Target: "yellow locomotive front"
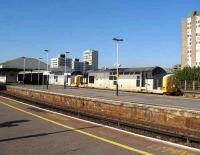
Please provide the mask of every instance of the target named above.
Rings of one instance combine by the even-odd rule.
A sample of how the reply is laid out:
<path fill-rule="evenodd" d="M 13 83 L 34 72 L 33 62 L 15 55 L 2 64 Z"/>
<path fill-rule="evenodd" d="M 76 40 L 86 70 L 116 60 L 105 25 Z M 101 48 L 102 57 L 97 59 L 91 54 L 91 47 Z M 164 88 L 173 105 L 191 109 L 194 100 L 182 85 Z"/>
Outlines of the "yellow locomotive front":
<path fill-rule="evenodd" d="M 178 85 L 177 82 L 178 84 L 176 76 L 173 74 L 168 74 L 163 77 L 163 79 L 162 83 L 163 81 L 162 86 L 162 93 L 165 94 L 171 94 L 176 93 L 178 89 Z"/>

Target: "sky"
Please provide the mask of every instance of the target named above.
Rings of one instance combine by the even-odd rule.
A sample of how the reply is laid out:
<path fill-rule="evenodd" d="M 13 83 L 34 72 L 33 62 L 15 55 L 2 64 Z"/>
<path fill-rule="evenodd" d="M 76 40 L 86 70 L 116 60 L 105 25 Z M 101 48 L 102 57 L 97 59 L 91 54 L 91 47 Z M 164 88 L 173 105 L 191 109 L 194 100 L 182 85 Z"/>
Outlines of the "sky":
<path fill-rule="evenodd" d="M 181 62 L 181 20 L 187 17 L 189 13 L 195 10 L 200 10 L 200 0 L 0 0 L 0 62 L 23 56 L 37 58 L 41 57 L 45 59 L 46 55 L 43 49 L 49 49 L 49 57 L 55 57 L 60 53 L 70 51 L 69 57 L 73 58 L 78 57 L 81 61 L 83 51 L 89 49 L 95 49 L 99 51 L 99 67 L 105 67 L 113 68 L 116 61 L 116 45 L 112 39 L 114 37 L 122 38 L 125 40 L 119 44 L 119 61 L 122 67 L 138 67 L 153 66 L 170 67 Z"/>

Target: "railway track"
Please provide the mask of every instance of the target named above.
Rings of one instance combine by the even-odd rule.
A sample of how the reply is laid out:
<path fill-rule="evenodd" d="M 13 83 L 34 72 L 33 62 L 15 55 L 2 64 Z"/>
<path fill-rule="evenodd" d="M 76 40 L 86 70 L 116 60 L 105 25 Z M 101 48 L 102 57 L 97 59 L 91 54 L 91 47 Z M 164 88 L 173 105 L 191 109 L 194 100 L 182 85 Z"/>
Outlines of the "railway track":
<path fill-rule="evenodd" d="M 17 100 L 32 105 L 38 106 L 38 107 L 58 112 L 64 114 L 90 121 L 117 128 L 127 131 L 142 135 L 159 139 L 172 142 L 175 143 L 184 145 L 200 149 L 200 139 L 195 137 L 191 137 L 175 133 L 168 131 L 158 130 L 160 129 L 149 127 L 151 126 L 145 126 L 140 124 L 125 122 L 118 119 L 104 117 L 97 115 L 87 113 L 82 111 L 78 111 L 74 109 L 67 109 L 57 105 L 53 105 L 48 103 L 32 101 L 27 98 L 24 98 L 6 93 L 7 92 L 1 92 L 0 90 L 0 96 L 2 96 Z"/>

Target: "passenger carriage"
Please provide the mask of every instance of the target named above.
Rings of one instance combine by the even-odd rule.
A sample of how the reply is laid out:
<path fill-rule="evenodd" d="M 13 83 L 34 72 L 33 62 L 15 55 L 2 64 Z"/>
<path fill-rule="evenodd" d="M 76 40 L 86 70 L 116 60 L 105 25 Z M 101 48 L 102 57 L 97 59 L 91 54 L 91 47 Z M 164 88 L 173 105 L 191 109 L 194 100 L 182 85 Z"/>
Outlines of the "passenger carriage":
<path fill-rule="evenodd" d="M 119 71 L 119 76 L 118 80 L 119 90 L 130 91 L 140 92 L 144 92 L 157 93 L 162 94 L 162 78 L 167 74 L 165 70 L 160 67 L 145 67 L 143 68 L 120 68 Z M 116 69 L 108 69 L 110 70 L 106 70 L 90 71 L 88 73 L 88 85 L 86 86 L 93 88 L 112 89 L 112 90 L 116 89 Z"/>

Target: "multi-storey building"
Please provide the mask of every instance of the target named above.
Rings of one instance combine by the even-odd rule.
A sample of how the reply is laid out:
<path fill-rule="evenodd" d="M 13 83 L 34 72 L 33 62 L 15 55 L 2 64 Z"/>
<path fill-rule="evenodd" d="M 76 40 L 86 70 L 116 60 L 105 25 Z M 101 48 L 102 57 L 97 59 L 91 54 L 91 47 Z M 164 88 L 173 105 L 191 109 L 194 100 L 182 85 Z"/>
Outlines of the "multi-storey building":
<path fill-rule="evenodd" d="M 59 68 L 65 66 L 65 62 L 66 64 L 66 66 L 71 68 L 72 63 L 72 59 L 70 58 L 65 58 L 65 54 L 59 54 L 58 57 L 54 58 L 51 58 L 51 68 Z"/>
<path fill-rule="evenodd" d="M 194 11 L 186 18 L 182 20 L 182 50 L 181 67 L 183 68 L 187 66 L 192 67 L 200 67 L 200 11 Z"/>
<path fill-rule="evenodd" d="M 84 62 L 88 62 L 91 67 L 89 68 L 92 70 L 97 70 L 98 68 L 98 51 L 89 49 L 89 50 L 84 51 L 83 54 L 83 60 Z"/>
<path fill-rule="evenodd" d="M 72 59 L 72 61 L 71 68 L 75 71 L 82 71 L 82 68 L 80 64 L 79 59 L 75 58 L 76 59 Z"/>

